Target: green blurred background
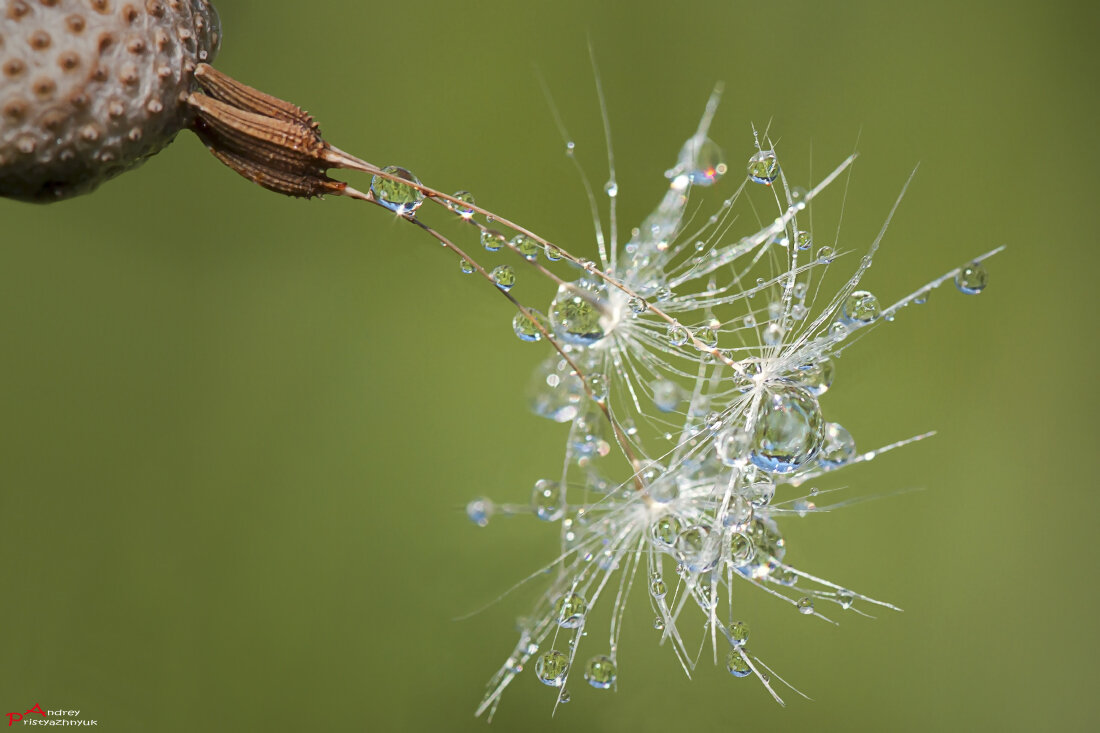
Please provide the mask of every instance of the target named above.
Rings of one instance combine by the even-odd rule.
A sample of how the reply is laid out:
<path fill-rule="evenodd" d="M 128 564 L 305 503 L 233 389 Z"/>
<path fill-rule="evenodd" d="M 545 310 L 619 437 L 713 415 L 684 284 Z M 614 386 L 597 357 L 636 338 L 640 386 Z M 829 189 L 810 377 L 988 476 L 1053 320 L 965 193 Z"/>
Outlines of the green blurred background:
<path fill-rule="evenodd" d="M 976 299 L 945 289 L 847 352 L 826 408 L 867 447 L 935 428 L 939 436 L 838 476 L 856 496 L 925 489 L 784 525 L 793 562 L 905 608 L 872 621 L 846 615 L 835 629 L 763 597 L 746 599 L 755 653 L 817 701 L 776 706 L 759 685 L 704 664 L 688 682 L 668 649 L 656 647 L 645 600 L 635 598 L 624 635 L 618 693 L 598 693 L 574 682 L 573 702 L 551 717 L 552 694 L 527 673 L 513 684 L 492 726 L 497 730 L 698 730 L 753 726 L 784 730 L 1085 729 L 1095 724 L 1096 554 L 1096 226 L 1090 217 L 1098 191 L 1096 8 L 1084 3 L 1036 3 L 424 2 L 420 3 L 220 1 L 226 39 L 217 65 L 230 74 L 309 108 L 332 142 L 379 164 L 400 163 L 440 189 L 470 188 L 480 202 L 580 251 L 594 251 L 586 205 L 537 82 L 543 74 L 593 179 L 604 181 L 602 137 L 587 44 L 597 53 L 619 161 L 621 221 L 633 227 L 660 197 L 662 177 L 718 80 L 727 90 L 711 135 L 728 151 L 734 178 L 752 149 L 751 124 L 770 125 L 788 174 L 809 182 L 858 147 L 842 241 L 857 249 L 869 243 L 913 166 L 921 168 L 864 283 L 888 301 L 999 243 L 1010 248 L 989 263 L 990 288 Z M 474 528 L 461 509 L 476 494 L 523 502 L 533 481 L 557 468 L 564 429 L 525 412 L 527 376 L 546 350 L 516 341 L 504 302 L 425 237 L 376 209 L 337 199 L 309 202 L 279 199 L 225 170 L 187 133 L 163 154 L 92 196 L 45 208 L 0 201 L 0 415 L 0 657 L 0 714 L 40 704 L 81 710 L 104 730 L 485 730 L 472 714 L 485 682 L 515 642 L 512 622 L 532 597 L 522 593 L 463 623 L 451 619 L 486 603 L 555 554 L 555 531 L 522 518 Z M 816 208 L 835 218 L 837 193 Z"/>

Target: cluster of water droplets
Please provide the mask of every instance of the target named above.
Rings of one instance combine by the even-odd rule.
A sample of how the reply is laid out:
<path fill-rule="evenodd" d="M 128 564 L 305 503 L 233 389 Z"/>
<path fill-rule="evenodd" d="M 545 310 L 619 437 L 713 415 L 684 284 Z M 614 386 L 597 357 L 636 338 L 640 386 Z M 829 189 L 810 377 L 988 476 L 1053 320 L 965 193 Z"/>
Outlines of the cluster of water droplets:
<path fill-rule="evenodd" d="M 839 361 L 857 333 L 891 321 L 902 307 L 925 301 L 932 290 L 951 280 L 962 293 L 975 294 L 986 288 L 985 255 L 887 306 L 861 284 L 878 244 L 854 264 L 854 273 L 835 295 L 819 295 L 823 274 L 846 254 L 814 236 L 805 213 L 814 198 L 852 162 L 850 158 L 812 189 L 790 186 L 773 145 L 757 141 L 747 161 L 745 184 L 704 221 L 688 214 L 697 191 L 710 191 L 730 171 L 722 149 L 707 136 L 718 95 L 666 174 L 668 188 L 651 214 L 610 252 L 604 246 L 620 242 L 615 232 L 599 238 L 599 262 L 577 258 L 551 243 L 479 214 L 472 195 L 462 190 L 446 200 L 445 207 L 477 230 L 477 241 L 489 257 L 509 257 L 489 268 L 461 258 L 462 272 L 481 273 L 519 305 L 510 325 L 518 340 L 552 346 L 532 376 L 528 401 L 533 412 L 567 427 L 561 476 L 535 480 L 526 503 L 497 505 L 485 497 L 470 501 L 466 512 L 472 522 L 485 527 L 495 515 L 528 514 L 560 528 L 560 557 L 547 568 L 548 588 L 520 625 L 520 641 L 491 681 L 479 712 L 493 713 L 505 688 L 526 667 L 565 704 L 574 669 L 593 690 L 614 689 L 618 678 L 616 652 L 633 577 L 643 573 L 655 632 L 689 671 L 699 659 L 685 635 L 685 618 L 695 611 L 732 677 L 755 676 L 778 698 L 771 681 L 777 677 L 748 648 L 748 625 L 735 617 L 728 598 L 750 586 L 760 586 L 802 615 L 825 619 L 828 609 L 859 612 L 859 605 L 886 605 L 790 565 L 780 522 L 825 511 L 818 488 L 802 489 L 821 476 L 912 441 L 903 441 L 860 453 L 851 432 L 829 418 L 822 399 L 835 382 Z M 744 236 L 731 236 L 736 200 L 756 190 L 778 205 L 775 220 Z M 378 180 L 371 190 L 380 203 L 402 215 L 412 215 L 424 198 L 419 190 L 396 180 Z M 517 270 L 540 275 L 561 262 L 552 297 L 541 303 L 516 300 Z M 608 633 L 586 654 L 593 610 L 611 592 Z M 613 207 L 621 192 L 613 171 L 602 191 Z M 403 168 L 384 169 L 404 181 L 417 180 Z"/>

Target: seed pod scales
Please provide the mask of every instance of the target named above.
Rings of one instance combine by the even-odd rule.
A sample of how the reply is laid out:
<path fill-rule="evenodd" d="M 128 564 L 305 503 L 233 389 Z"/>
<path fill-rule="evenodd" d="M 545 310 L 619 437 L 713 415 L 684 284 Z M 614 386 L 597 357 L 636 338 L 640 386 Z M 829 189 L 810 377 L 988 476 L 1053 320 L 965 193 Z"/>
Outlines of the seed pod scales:
<path fill-rule="evenodd" d="M 186 101 L 196 85 L 194 73 L 199 64 L 212 60 L 220 44 L 220 25 L 215 8 L 205 0 L 3 0 L 0 18 L 0 195 L 25 201 L 50 202 L 89 192 L 103 182 L 138 165 L 168 144 L 180 130 L 191 124 L 195 114 Z"/>

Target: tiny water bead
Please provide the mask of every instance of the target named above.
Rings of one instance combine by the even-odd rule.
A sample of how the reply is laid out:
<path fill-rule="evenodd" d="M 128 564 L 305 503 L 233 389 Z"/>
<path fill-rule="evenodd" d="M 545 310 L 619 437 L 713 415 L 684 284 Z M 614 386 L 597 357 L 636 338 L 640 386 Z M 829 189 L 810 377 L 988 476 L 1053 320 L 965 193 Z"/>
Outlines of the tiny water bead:
<path fill-rule="evenodd" d="M 596 296 L 581 286 L 565 284 L 560 286 L 550 308 L 550 321 L 559 337 L 566 343 L 583 346 L 589 346 L 601 340 L 607 334 L 601 324 L 601 311 L 593 301 Z"/>
<path fill-rule="evenodd" d="M 791 473 L 816 456 L 823 440 L 824 424 L 820 407 L 815 396 L 808 390 L 794 383 L 782 383 L 776 387 L 772 387 L 764 394 L 755 427 L 751 460 L 757 467 L 769 472 L 784 474 Z"/>
<path fill-rule="evenodd" d="M 547 260 L 553 262 L 560 261 L 563 257 L 562 251 L 556 246 L 548 243 L 544 248 L 544 254 Z"/>
<path fill-rule="evenodd" d="M 644 313 L 648 309 L 648 305 L 646 301 L 640 297 L 635 296 L 629 299 L 628 306 L 633 313 L 638 314 Z"/>
<path fill-rule="evenodd" d="M 796 607 L 801 614 L 810 615 L 814 613 L 814 605 L 813 600 L 809 597 L 801 597 L 796 603 Z"/>
<path fill-rule="evenodd" d="M 983 265 L 979 262 L 973 262 L 959 270 L 954 279 L 956 286 L 961 293 L 968 294 L 978 294 L 985 288 L 988 282 L 988 275 Z"/>
<path fill-rule="evenodd" d="M 695 338 L 705 346 L 712 348 L 716 347 L 718 342 L 718 337 L 716 332 L 713 328 L 707 327 L 702 327 L 695 331 Z"/>
<path fill-rule="evenodd" d="M 872 322 L 879 317 L 881 310 L 877 297 L 868 291 L 858 290 L 851 293 L 844 301 L 842 308 L 843 318 L 850 323 L 863 324 Z"/>
<path fill-rule="evenodd" d="M 521 312 L 517 312 L 513 318 L 513 331 L 518 338 L 526 342 L 539 342 L 543 337 L 543 333 L 539 326 L 548 332 L 550 331 L 550 325 L 545 315 L 535 309 L 527 308 L 531 318 Z"/>
<path fill-rule="evenodd" d="M 521 233 L 513 237 L 510 241 L 510 246 L 518 252 L 521 256 L 530 261 L 535 261 L 540 247 L 537 241 Z"/>
<path fill-rule="evenodd" d="M 559 482 L 547 479 L 539 479 L 532 490 L 532 508 L 538 518 L 544 521 L 556 521 L 562 518 L 565 512 L 564 493 Z"/>
<path fill-rule="evenodd" d="M 701 141 L 691 140 L 688 144 L 694 147 L 692 164 L 687 173 L 690 181 L 693 185 L 708 186 L 719 180 L 726 173 L 727 168 L 721 148 L 711 138 L 705 138 Z"/>
<path fill-rule="evenodd" d="M 569 667 L 567 655 L 557 650 L 550 650 L 536 659 L 535 670 L 536 676 L 543 684 L 553 687 L 561 687 L 565 681 Z"/>
<path fill-rule="evenodd" d="M 617 197 L 619 191 L 617 182 L 613 180 L 609 180 L 604 186 L 604 190 L 607 196 L 611 198 Z"/>
<path fill-rule="evenodd" d="M 455 193 L 451 196 L 458 201 L 448 203 L 452 211 L 453 211 L 464 219 L 471 219 L 474 213 L 472 206 L 475 202 L 473 194 L 468 191 L 463 190 Z"/>
<path fill-rule="evenodd" d="M 776 346 L 782 343 L 784 332 L 781 326 L 775 322 L 770 322 L 767 327 L 763 330 L 762 339 L 765 344 L 771 346 Z"/>
<path fill-rule="evenodd" d="M 656 599 L 664 598 L 667 592 L 667 586 L 661 577 L 658 575 L 650 580 L 650 594 Z"/>
<path fill-rule="evenodd" d="M 855 596 L 851 592 L 845 591 L 841 591 L 837 593 L 836 599 L 843 609 L 846 610 L 850 609 L 853 605 L 855 601 Z"/>
<path fill-rule="evenodd" d="M 558 701 L 562 704 L 566 704 L 570 702 L 572 698 L 570 692 L 563 688 L 559 694 Z"/>
<path fill-rule="evenodd" d="M 465 259 L 461 259 L 460 263 L 460 267 L 461 271 L 465 274 L 471 274 L 476 271 L 474 265 L 469 261 Z"/>
<path fill-rule="evenodd" d="M 616 680 L 617 672 L 614 662 L 611 658 L 605 655 L 597 655 L 588 660 L 584 673 L 584 679 L 595 689 L 606 689 L 612 686 Z"/>
<path fill-rule="evenodd" d="M 730 625 L 729 630 L 729 635 L 733 644 L 738 647 L 744 647 L 749 637 L 749 627 L 743 622 L 739 621 Z"/>
<path fill-rule="evenodd" d="M 779 175 L 780 168 L 776 154 L 771 150 L 760 150 L 750 158 L 747 166 L 748 176 L 753 182 L 768 185 L 772 183 Z"/>
<path fill-rule="evenodd" d="M 795 232 L 794 242 L 798 250 L 808 250 L 812 245 L 812 239 L 811 234 L 807 231 L 800 231 Z"/>
<path fill-rule="evenodd" d="M 751 674 L 751 668 L 739 648 L 735 648 L 728 653 L 726 659 L 726 667 L 728 672 L 735 677 L 741 678 Z"/>
<path fill-rule="evenodd" d="M 516 276 L 512 267 L 508 265 L 502 265 L 497 267 L 492 271 L 491 275 L 494 282 L 500 289 L 507 292 L 516 284 Z"/>
<path fill-rule="evenodd" d="M 586 600 L 578 594 L 571 592 L 561 597 L 557 604 L 557 622 L 560 627 L 572 629 L 581 627 L 584 623 L 588 608 Z"/>
<path fill-rule="evenodd" d="M 372 178 L 370 189 L 376 200 L 383 206 L 403 216 L 412 214 L 423 202 L 425 197 L 423 193 L 413 186 L 376 175 Z M 422 183 L 408 170 L 398 166 L 386 166 L 380 170 L 386 174 L 405 180 L 418 186 Z"/>
<path fill-rule="evenodd" d="M 494 504 L 490 499 L 483 497 L 479 497 L 472 500 L 467 504 L 466 509 L 467 517 L 479 527 L 484 527 L 488 525 L 491 516 L 495 508 Z"/>
<path fill-rule="evenodd" d="M 854 458 L 856 454 L 856 443 L 848 430 L 838 423 L 830 422 L 825 425 L 824 437 L 818 459 L 821 464 L 828 468 L 841 466 Z"/>
<path fill-rule="evenodd" d="M 731 501 L 726 514 L 723 519 L 723 525 L 736 533 L 740 533 L 746 530 L 753 517 L 754 511 L 752 503 L 742 495 L 734 495 Z"/>

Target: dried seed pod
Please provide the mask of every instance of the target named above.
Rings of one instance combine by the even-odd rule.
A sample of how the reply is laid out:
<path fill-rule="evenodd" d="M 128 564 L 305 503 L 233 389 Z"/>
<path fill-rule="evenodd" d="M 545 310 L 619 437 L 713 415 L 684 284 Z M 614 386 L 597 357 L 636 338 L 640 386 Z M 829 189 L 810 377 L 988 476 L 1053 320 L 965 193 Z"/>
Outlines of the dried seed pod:
<path fill-rule="evenodd" d="M 187 100 L 196 85 L 195 68 L 215 57 L 220 43 L 220 26 L 216 9 L 206 0 L 10 0 L 0 16 L 0 195 L 25 201 L 50 202 L 89 192 L 103 182 L 138 165 L 168 144 L 180 130 L 191 125 L 195 115 Z"/>

